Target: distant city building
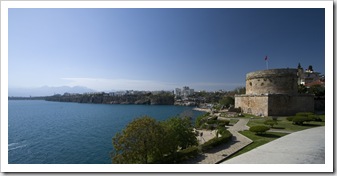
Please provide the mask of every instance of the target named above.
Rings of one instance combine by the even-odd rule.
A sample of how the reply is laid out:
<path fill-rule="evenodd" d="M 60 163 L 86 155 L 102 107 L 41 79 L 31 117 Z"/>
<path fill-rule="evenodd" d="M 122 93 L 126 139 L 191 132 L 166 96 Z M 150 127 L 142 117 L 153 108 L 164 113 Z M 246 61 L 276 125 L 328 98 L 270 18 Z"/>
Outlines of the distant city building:
<path fill-rule="evenodd" d="M 180 88 L 176 88 L 175 91 L 175 95 L 177 96 L 181 96 L 182 92 Z"/>
<path fill-rule="evenodd" d="M 184 86 L 183 89 L 177 88 L 175 90 L 175 94 L 177 98 L 177 96 L 181 97 L 185 97 L 186 99 L 186 97 L 194 94 L 194 89 L 190 89 L 188 86 Z"/>

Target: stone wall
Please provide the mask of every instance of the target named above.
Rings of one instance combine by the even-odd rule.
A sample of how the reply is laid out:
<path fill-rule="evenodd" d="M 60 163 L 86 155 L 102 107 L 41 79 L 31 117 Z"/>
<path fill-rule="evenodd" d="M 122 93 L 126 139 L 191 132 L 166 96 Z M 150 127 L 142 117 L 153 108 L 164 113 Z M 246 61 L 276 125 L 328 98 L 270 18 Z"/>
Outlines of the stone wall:
<path fill-rule="evenodd" d="M 298 112 L 314 112 L 314 100 L 313 95 L 299 95 L 277 94 L 270 94 L 268 95 L 239 95 L 235 96 L 235 107 L 237 108 L 241 107 L 243 112 L 259 116 L 269 116 L 290 115 L 294 115 Z"/>
<path fill-rule="evenodd" d="M 314 112 L 314 96 L 312 95 L 285 95 L 287 94 L 278 95 L 274 94 L 276 95 L 268 95 L 268 115 L 270 116 L 285 115 L 294 115 L 298 112 Z"/>
<path fill-rule="evenodd" d="M 236 95 L 235 98 L 235 107 L 237 108 L 241 107 L 242 111 L 245 113 L 252 114 L 258 116 L 268 116 L 268 96 L 266 95 Z"/>
<path fill-rule="evenodd" d="M 249 95 L 274 94 L 297 94 L 298 90 L 297 84 L 298 80 L 297 75 L 297 69 L 271 69 L 269 70 L 265 70 L 248 73 L 246 76 L 246 94 Z"/>

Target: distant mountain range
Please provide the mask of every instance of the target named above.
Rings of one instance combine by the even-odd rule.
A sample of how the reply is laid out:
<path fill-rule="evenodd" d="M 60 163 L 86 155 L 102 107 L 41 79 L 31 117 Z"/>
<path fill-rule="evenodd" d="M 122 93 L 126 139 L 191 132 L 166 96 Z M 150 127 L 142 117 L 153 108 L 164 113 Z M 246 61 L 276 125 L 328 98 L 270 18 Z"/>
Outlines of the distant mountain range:
<path fill-rule="evenodd" d="M 72 87 L 66 86 L 56 87 L 42 86 L 44 87 L 32 88 L 9 88 L 8 90 L 8 94 L 11 98 L 11 96 L 17 97 L 21 97 L 40 96 L 51 96 L 55 94 L 60 94 L 62 95 L 67 92 L 68 93 L 81 93 L 92 92 L 96 92 L 95 90 L 84 87 L 78 86 Z"/>

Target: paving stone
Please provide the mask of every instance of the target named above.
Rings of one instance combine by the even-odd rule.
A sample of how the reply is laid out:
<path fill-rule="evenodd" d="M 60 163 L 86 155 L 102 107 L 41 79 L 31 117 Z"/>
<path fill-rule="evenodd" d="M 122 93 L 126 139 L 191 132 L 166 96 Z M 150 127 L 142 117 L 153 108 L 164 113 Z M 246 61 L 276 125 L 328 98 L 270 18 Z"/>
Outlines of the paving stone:
<path fill-rule="evenodd" d="M 222 161 L 233 154 L 251 143 L 252 143 L 252 140 L 240 134 L 239 131 L 241 131 L 249 129 L 250 128 L 245 125 L 249 122 L 249 119 L 240 119 L 236 124 L 232 126 L 228 129 L 233 135 L 233 140 L 225 144 L 219 146 L 206 152 L 199 157 L 193 159 L 186 162 L 184 163 L 189 164 L 213 164 L 218 163 Z"/>

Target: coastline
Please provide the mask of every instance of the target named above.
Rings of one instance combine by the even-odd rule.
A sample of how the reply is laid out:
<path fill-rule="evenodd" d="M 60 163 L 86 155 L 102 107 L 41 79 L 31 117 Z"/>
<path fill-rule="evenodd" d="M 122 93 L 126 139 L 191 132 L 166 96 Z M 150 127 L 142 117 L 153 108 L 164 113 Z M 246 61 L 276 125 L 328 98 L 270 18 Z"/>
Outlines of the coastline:
<path fill-rule="evenodd" d="M 193 108 L 193 110 L 205 112 L 211 112 L 211 110 L 210 109 L 200 108 L 197 107 Z"/>

